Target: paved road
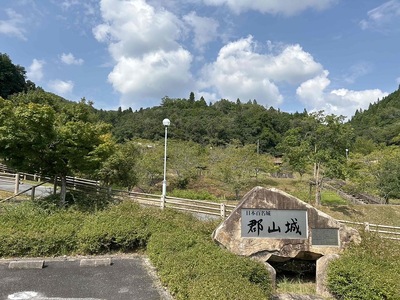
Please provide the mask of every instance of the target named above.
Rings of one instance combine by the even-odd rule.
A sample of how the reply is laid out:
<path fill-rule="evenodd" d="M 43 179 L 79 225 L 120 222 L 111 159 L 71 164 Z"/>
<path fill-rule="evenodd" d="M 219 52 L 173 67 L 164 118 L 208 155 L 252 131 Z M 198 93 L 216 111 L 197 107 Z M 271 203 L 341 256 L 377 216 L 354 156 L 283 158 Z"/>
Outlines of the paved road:
<path fill-rule="evenodd" d="M 127 258 L 111 258 L 112 265 L 80 266 L 81 260 L 74 260 L 62 261 L 58 260 L 45 262 L 45 267 L 40 269 L 26 269 L 10 268 L 9 262 L 0 262 L 0 300 L 7 300 L 11 299 L 18 300 L 28 299 L 35 300 L 76 300 L 80 299 L 91 300 L 149 300 L 172 299 L 161 287 L 145 257 L 140 256 L 135 256 Z"/>
<path fill-rule="evenodd" d="M 35 192 L 35 196 L 40 197 L 52 194 L 53 190 L 53 187 L 47 186 L 41 185 L 43 186 L 36 187 Z M 4 181 L 0 180 L 0 190 L 8 191 L 10 192 L 14 192 L 15 188 L 15 183 L 13 182 Z M 30 184 L 24 183 L 19 185 L 19 191 L 23 191 L 28 189 L 32 187 L 32 185 Z M 29 190 L 29 191 L 24 194 L 32 195 L 31 194 L 31 190 Z"/>

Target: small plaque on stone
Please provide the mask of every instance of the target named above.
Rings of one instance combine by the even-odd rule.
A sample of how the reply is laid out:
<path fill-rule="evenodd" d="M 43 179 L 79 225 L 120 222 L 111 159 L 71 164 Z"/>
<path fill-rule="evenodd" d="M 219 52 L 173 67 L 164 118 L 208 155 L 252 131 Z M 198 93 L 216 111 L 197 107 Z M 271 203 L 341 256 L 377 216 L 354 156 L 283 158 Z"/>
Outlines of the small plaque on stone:
<path fill-rule="evenodd" d="M 314 228 L 311 230 L 312 238 L 312 245 L 315 246 L 339 246 L 339 233 L 337 228 Z"/>

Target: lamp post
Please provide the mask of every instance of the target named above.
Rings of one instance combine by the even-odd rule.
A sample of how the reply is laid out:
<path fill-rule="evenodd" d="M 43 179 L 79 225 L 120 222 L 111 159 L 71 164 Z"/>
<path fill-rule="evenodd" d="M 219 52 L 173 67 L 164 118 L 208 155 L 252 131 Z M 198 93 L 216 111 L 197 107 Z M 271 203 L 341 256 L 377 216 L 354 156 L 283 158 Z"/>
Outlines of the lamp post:
<path fill-rule="evenodd" d="M 164 208 L 165 204 L 166 190 L 166 183 L 167 185 L 166 176 L 166 170 L 167 152 L 167 137 L 168 127 L 170 124 L 170 120 L 167 118 L 163 120 L 163 124 L 165 128 L 165 134 L 164 153 L 164 167 L 162 189 L 162 195 L 161 208 Z"/>

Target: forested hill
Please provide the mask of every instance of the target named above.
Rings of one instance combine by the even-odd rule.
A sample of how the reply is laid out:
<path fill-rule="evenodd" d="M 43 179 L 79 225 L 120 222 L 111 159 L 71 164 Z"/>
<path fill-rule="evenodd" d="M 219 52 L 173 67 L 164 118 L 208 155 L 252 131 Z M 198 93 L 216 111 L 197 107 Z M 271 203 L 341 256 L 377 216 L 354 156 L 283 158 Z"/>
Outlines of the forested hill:
<path fill-rule="evenodd" d="M 292 114 L 283 112 L 272 107 L 268 108 L 257 104 L 256 100 L 245 102 L 238 100 L 234 102 L 222 99 L 214 103 L 208 103 L 202 98 L 196 99 L 194 93 L 190 93 L 189 99 L 164 97 L 159 106 L 133 112 L 132 109 L 112 111 L 96 110 L 91 103 L 82 98 L 83 102 L 89 104 L 91 110 L 102 120 L 112 124 L 112 130 L 114 135 L 119 142 L 136 138 L 158 140 L 163 138 L 162 120 L 168 117 L 171 121 L 169 136 L 176 139 L 195 142 L 204 145 L 226 145 L 237 139 L 242 145 L 259 143 L 259 151 L 275 154 L 275 149 L 287 131 L 298 126 L 309 115 L 306 111 Z M 400 88 L 396 91 L 370 106 L 367 110 L 356 111 L 355 115 L 348 124 L 353 127 L 355 136 L 380 144 L 391 145 L 400 143 Z M 26 71 L 22 66 L 14 65 L 8 55 L 0 53 L 0 97 L 16 102 L 35 102 L 46 103 L 54 107 L 57 112 L 68 105 L 72 110 L 76 103 L 66 100 L 56 95 L 46 92 L 32 82 L 26 79 Z"/>
<path fill-rule="evenodd" d="M 376 143 L 383 143 L 387 145 L 400 144 L 400 85 L 399 89 L 381 100 L 380 100 L 375 103 L 370 105 L 368 109 L 363 111 L 357 111 L 349 123 L 351 124 L 354 130 L 357 135 L 373 141 Z"/>
<path fill-rule="evenodd" d="M 163 138 L 164 134 L 162 123 L 163 118 L 169 118 L 171 122 L 169 137 L 182 140 L 191 141 L 204 145 L 208 144 L 217 146 L 227 144 L 236 139 L 243 144 L 259 143 L 260 151 L 272 153 L 286 131 L 295 125 L 297 121 L 307 116 L 307 112 L 291 114 L 272 108 L 266 108 L 253 101 L 243 103 L 239 100 L 233 102 L 223 99 L 208 105 L 203 98 L 196 100 L 192 92 L 189 99 L 172 99 L 167 97 L 163 98 L 160 106 L 154 107 L 133 112 L 132 109 L 113 111 L 98 111 L 99 116 L 102 120 L 113 124 L 113 134 L 120 142 L 134 138 L 141 138 L 155 140 Z"/>
<path fill-rule="evenodd" d="M 292 114 L 281 111 L 272 107 L 268 108 L 258 104 L 255 100 L 244 103 L 239 100 L 233 102 L 223 99 L 216 102 L 207 104 L 203 98 L 196 100 L 192 92 L 188 99 L 182 98 L 174 99 L 166 97 L 162 99 L 160 106 L 135 111 L 131 109 L 114 111 L 98 111 L 99 118 L 113 125 L 113 133 L 119 142 L 135 138 L 141 138 L 155 140 L 163 138 L 162 122 L 163 118 L 169 118 L 171 122 L 169 137 L 181 140 L 190 140 L 201 144 L 222 145 L 228 144 L 233 140 L 237 140 L 244 144 L 256 143 L 259 141 L 260 151 L 276 154 L 275 148 L 287 131 L 297 126 L 308 115 L 307 111 Z M 355 115 L 348 123 L 354 130 L 355 137 L 360 137 L 378 144 L 383 144 L 387 145 L 400 144 L 400 89 L 371 105 L 365 110 L 356 111 Z"/>

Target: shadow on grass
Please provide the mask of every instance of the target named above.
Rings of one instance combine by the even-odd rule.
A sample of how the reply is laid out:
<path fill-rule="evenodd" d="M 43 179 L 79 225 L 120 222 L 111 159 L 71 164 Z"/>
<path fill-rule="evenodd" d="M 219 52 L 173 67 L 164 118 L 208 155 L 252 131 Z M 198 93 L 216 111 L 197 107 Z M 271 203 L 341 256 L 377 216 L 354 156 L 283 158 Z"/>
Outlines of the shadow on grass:
<path fill-rule="evenodd" d="M 362 212 L 358 211 L 351 207 L 347 206 L 346 206 L 340 205 L 342 206 L 331 206 L 329 207 L 331 211 L 342 213 L 342 214 L 347 216 L 350 217 L 360 216 L 364 216 L 364 214 Z"/>

